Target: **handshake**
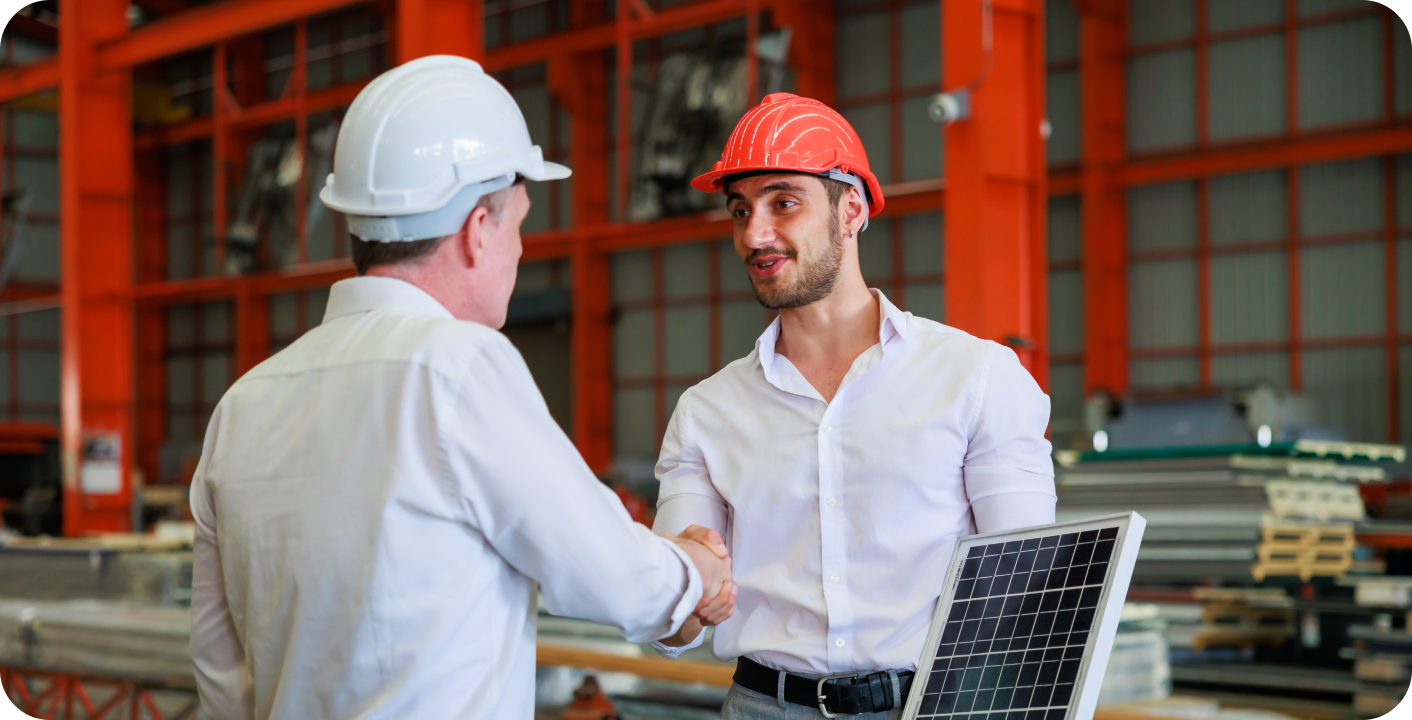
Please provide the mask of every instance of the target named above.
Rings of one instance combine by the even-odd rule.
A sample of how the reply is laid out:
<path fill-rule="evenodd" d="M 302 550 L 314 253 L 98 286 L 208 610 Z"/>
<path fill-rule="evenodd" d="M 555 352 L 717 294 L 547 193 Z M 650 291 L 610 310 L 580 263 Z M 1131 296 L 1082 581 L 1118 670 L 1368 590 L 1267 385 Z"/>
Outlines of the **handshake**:
<path fill-rule="evenodd" d="M 728 549 L 720 535 L 714 530 L 698 525 L 691 525 L 680 534 L 662 533 L 662 536 L 676 543 L 690 558 L 697 569 L 702 581 L 703 595 L 693 614 L 689 616 L 677 633 L 660 640 L 662 644 L 674 647 L 684 646 L 695 640 L 707 625 L 717 625 L 729 618 L 733 613 L 736 599 L 736 587 L 732 580 L 731 563 Z"/>

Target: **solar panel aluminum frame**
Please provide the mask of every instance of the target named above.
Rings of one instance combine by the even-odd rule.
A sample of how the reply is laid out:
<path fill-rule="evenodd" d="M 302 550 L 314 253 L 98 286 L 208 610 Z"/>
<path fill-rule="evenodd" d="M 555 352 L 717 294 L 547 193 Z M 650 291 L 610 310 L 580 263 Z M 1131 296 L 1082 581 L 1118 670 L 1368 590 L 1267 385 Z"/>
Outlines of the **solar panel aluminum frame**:
<path fill-rule="evenodd" d="M 1090 632 L 1075 683 L 1081 690 L 1071 701 L 1063 720 L 1087 720 L 1093 716 L 1101 689 L 1102 680 L 1111 652 L 1146 522 L 1138 512 L 1127 512 L 959 538 L 955 546 L 941 594 L 901 720 L 917 720 L 927 683 L 968 551 L 972 546 L 993 544 L 997 539 L 1020 540 L 1095 529 L 1117 525 L 1119 529 L 1109 570 L 1109 580 L 1104 583 L 1097 607 L 1096 632 Z"/>

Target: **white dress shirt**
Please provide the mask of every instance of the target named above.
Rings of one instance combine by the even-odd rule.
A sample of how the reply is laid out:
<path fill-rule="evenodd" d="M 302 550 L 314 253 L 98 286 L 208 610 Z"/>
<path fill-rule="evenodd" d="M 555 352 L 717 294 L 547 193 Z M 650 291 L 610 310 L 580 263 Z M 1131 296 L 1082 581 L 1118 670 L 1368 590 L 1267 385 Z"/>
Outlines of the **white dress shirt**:
<path fill-rule="evenodd" d="M 774 352 L 781 327 L 778 318 L 757 341 L 755 351 L 682 394 L 668 426 L 656 471 L 661 486 L 655 530 L 677 532 L 694 522 L 719 530 L 730 548 L 738 591 L 735 615 L 715 629 L 713 650 L 720 659 L 745 656 L 767 666 L 801 674 L 916 668 L 957 536 L 1054 522 L 1055 497 L 1050 443 L 1044 438 L 1050 401 L 1009 348 L 897 309 L 877 290 L 881 317 L 879 343 L 858 357 L 828 403 L 787 358 Z M 669 657 L 685 649 L 656 646 Z"/>
<path fill-rule="evenodd" d="M 456 319 L 432 297 L 409 283 L 364 276 L 334 284 L 322 324 L 241 378 L 223 397 L 210 422 L 190 495 L 197 529 L 191 645 L 204 718 L 209 720 L 379 718 L 528 720 L 533 716 L 536 626 L 535 581 L 551 612 L 617 626 L 633 641 L 646 642 L 675 632 L 701 598 L 701 580 L 685 553 L 630 519 L 617 497 L 596 479 L 550 415 L 518 351 L 496 330 Z"/>

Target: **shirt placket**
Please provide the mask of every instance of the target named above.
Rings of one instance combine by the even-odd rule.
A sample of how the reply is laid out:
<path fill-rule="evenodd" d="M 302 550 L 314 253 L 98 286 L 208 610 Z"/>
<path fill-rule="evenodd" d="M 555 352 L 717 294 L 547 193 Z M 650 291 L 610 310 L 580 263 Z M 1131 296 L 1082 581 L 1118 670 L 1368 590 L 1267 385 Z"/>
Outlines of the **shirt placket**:
<path fill-rule="evenodd" d="M 841 424 L 845 415 L 843 405 L 837 397 L 826 407 L 818 428 L 819 489 L 818 495 L 821 539 L 821 578 L 828 622 L 828 633 L 825 639 L 827 660 L 830 673 L 854 670 L 853 619 L 847 562 L 847 527 L 843 494 L 843 461 Z"/>

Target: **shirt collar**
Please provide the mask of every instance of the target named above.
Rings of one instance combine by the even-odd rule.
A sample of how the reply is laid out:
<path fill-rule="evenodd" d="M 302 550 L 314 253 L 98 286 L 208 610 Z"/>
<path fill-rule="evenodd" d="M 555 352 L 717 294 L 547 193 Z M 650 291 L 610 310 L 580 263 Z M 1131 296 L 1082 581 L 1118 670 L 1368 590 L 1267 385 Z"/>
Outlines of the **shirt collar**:
<path fill-rule="evenodd" d="M 878 301 L 880 317 L 879 340 L 885 354 L 890 343 L 895 338 L 905 342 L 907 338 L 908 314 L 900 310 L 878 289 L 869 290 Z M 768 379 L 774 373 L 775 349 L 780 332 L 780 320 L 777 316 L 757 340 L 756 347 L 759 360 Z"/>
<path fill-rule="evenodd" d="M 338 281 L 331 287 L 323 323 L 348 315 L 377 311 L 383 311 L 400 315 L 418 315 L 454 319 L 453 315 L 438 301 L 423 290 L 410 283 L 393 278 L 362 276 Z"/>

